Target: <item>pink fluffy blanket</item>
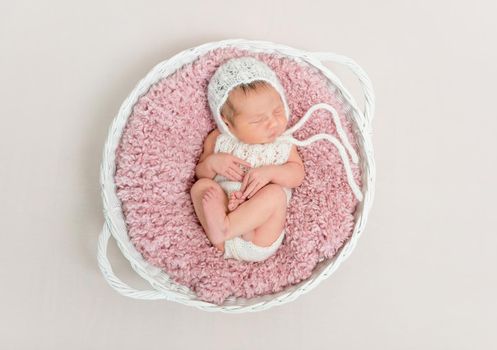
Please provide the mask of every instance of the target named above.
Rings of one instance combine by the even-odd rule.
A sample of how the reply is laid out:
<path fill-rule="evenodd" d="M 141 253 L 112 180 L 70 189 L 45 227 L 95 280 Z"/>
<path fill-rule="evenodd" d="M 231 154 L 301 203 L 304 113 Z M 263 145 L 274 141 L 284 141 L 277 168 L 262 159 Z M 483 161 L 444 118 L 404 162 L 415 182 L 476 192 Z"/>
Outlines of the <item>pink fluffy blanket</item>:
<path fill-rule="evenodd" d="M 208 107 L 206 95 L 208 81 L 218 66 L 229 58 L 251 55 L 267 63 L 277 74 L 285 90 L 292 115 L 289 127 L 295 124 L 313 104 L 324 102 L 330 104 L 338 111 L 344 128 L 353 147 L 357 149 L 350 123 L 346 117 L 351 108 L 339 97 L 340 93 L 316 68 L 292 59 L 271 54 L 254 53 L 232 48 L 224 48 L 211 51 L 156 83 L 137 101 L 129 118 L 116 153 L 116 170 L 115 179 L 118 197 L 121 201 L 130 240 L 148 262 L 162 269 L 177 283 L 188 287 L 195 292 L 199 299 L 218 304 L 234 297 L 249 298 L 278 292 L 309 277 L 318 263 L 335 255 L 337 251 L 352 234 L 354 219 L 353 215 L 357 202 L 347 182 L 346 174 L 338 151 L 328 142 L 322 140 L 298 149 L 305 166 L 306 176 L 302 185 L 296 188 L 287 212 L 286 229 L 287 233 L 282 245 L 275 255 L 263 262 L 252 263 L 223 258 L 222 253 L 211 246 L 196 216 L 190 196 L 190 189 L 195 181 L 194 169 L 201 154 L 204 138 L 215 126 Z M 338 136 L 329 112 L 319 109 L 294 136 L 299 140 L 323 132 Z M 351 164 L 356 183 L 361 184 L 359 165 Z"/>

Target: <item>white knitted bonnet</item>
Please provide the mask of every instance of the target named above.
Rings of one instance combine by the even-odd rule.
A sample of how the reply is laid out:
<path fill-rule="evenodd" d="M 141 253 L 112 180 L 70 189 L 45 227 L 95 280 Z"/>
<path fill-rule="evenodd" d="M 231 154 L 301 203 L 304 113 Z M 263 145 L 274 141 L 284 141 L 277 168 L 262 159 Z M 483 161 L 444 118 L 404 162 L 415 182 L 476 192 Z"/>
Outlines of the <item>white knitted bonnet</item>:
<path fill-rule="evenodd" d="M 208 86 L 208 100 L 210 108 L 217 125 L 221 132 L 226 133 L 235 138 L 237 138 L 230 132 L 228 127 L 221 117 L 221 110 L 228 97 L 231 90 L 242 84 L 247 84 L 256 81 L 264 81 L 272 85 L 280 95 L 285 109 L 285 115 L 288 121 L 290 114 L 285 95 L 284 90 L 279 80 L 273 70 L 264 63 L 252 57 L 242 57 L 228 60 L 218 68 L 210 80 Z"/>

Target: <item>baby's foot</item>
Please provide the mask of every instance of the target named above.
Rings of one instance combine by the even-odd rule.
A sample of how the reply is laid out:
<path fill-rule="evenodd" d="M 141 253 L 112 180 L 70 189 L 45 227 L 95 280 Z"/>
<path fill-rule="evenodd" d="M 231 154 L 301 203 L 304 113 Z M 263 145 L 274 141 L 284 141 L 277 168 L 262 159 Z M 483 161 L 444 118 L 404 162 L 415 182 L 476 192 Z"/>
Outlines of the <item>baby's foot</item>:
<path fill-rule="evenodd" d="M 247 199 L 242 197 L 243 193 L 240 191 L 236 191 L 231 194 L 230 199 L 228 204 L 228 208 L 230 211 L 234 211 L 238 206 L 244 202 Z"/>
<path fill-rule="evenodd" d="M 223 203 L 223 198 L 224 192 L 211 186 L 204 194 L 202 200 L 202 204 L 207 226 L 206 233 L 212 244 L 218 244 L 224 242 L 225 238 L 227 235 L 229 226 L 229 222 Z"/>

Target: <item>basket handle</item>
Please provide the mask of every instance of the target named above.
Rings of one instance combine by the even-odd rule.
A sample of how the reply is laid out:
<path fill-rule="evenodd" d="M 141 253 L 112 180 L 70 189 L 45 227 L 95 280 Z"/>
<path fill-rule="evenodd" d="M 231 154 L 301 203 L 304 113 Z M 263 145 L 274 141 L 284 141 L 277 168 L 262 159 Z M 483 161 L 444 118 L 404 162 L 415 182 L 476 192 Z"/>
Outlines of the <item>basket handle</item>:
<path fill-rule="evenodd" d="M 374 115 L 375 105 L 375 96 L 371 81 L 365 71 L 353 60 L 349 57 L 328 52 L 313 52 L 310 54 L 323 63 L 327 61 L 341 64 L 349 68 L 357 77 L 360 83 L 365 99 L 364 111 L 362 113 L 366 126 L 369 130 Z M 350 95 L 346 89 L 341 89 L 342 93 L 344 94 L 348 101 L 355 105 L 354 99 Z M 358 106 L 354 106 L 359 111 Z"/>
<path fill-rule="evenodd" d="M 97 253 L 98 264 L 104 277 L 112 288 L 122 295 L 136 299 L 148 300 L 169 299 L 165 293 L 156 290 L 142 291 L 134 289 L 123 282 L 114 274 L 106 253 L 107 253 L 108 242 L 110 237 L 110 231 L 106 223 L 104 223 L 103 228 L 99 236 L 98 245 L 98 255 Z"/>

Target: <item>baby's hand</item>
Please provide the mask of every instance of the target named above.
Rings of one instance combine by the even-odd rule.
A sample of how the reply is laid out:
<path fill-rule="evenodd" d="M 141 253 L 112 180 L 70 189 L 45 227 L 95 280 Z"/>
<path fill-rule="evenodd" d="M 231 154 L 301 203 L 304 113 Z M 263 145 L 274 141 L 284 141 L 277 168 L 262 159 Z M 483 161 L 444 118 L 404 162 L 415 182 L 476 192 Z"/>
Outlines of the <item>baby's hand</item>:
<path fill-rule="evenodd" d="M 221 153 L 215 153 L 210 155 L 207 161 L 208 161 L 211 168 L 216 173 L 225 177 L 232 181 L 237 181 L 241 182 L 243 180 L 244 172 L 240 167 L 240 165 L 250 168 L 252 167 L 250 163 L 247 162 L 228 153 Z"/>
<path fill-rule="evenodd" d="M 258 168 L 252 169 L 249 170 L 243 179 L 243 181 L 240 190 L 243 193 L 242 198 L 251 198 L 259 189 L 263 187 L 267 184 L 271 182 L 272 178 L 272 166 L 263 166 Z"/>

